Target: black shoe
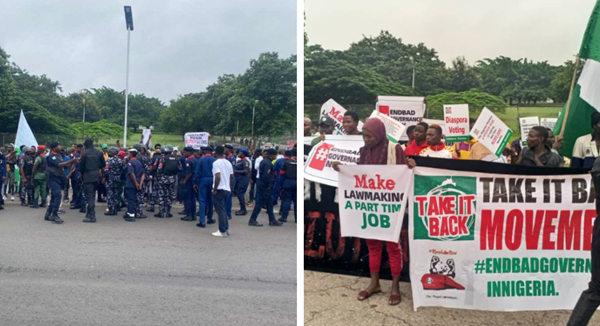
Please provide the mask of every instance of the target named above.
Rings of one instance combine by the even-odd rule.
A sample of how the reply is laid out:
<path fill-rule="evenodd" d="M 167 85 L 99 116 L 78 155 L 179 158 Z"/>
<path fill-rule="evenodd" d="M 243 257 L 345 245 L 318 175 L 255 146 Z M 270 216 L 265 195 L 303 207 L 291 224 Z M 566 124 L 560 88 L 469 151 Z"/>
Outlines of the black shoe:
<path fill-rule="evenodd" d="M 288 221 L 285 219 L 281 218 L 277 220 L 282 223 L 286 223 Z"/>
<path fill-rule="evenodd" d="M 60 209 L 56 212 L 60 214 L 65 214 L 66 212 L 64 210 Z"/>
<path fill-rule="evenodd" d="M 236 211 L 235 214 L 237 216 L 243 216 L 247 214 L 247 210 L 239 210 L 241 211 Z"/>
<path fill-rule="evenodd" d="M 96 221 L 95 217 L 93 217 L 90 215 L 88 213 L 83 221 L 85 223 L 95 223 Z"/>
<path fill-rule="evenodd" d="M 167 211 L 165 215 L 166 218 L 172 218 L 173 216 L 170 211 L 170 207 L 168 210 L 167 208 Z"/>
<path fill-rule="evenodd" d="M 105 216 L 113 216 L 117 215 L 117 214 L 116 210 L 109 210 L 109 211 L 104 213 Z"/>
<path fill-rule="evenodd" d="M 151 205 L 150 208 L 147 209 L 147 212 L 154 212 L 155 210 L 155 206 L 153 205 Z"/>
<path fill-rule="evenodd" d="M 36 203 L 34 203 L 34 204 L 29 207 L 31 208 L 38 209 L 39 207 L 40 206 Z"/>
<path fill-rule="evenodd" d="M 179 212 L 178 215 L 187 215 L 187 212 L 183 211 L 181 212 Z"/>
<path fill-rule="evenodd" d="M 207 222 L 207 224 L 215 224 L 216 222 L 216 220 L 212 219 L 211 221 L 210 218 Z"/>
<path fill-rule="evenodd" d="M 57 224 L 62 224 L 63 222 L 63 220 L 58 216 L 56 210 L 50 217 L 50 221 L 51 221 Z"/>
<path fill-rule="evenodd" d="M 183 221 L 187 221 L 192 222 L 190 221 L 195 221 L 195 218 L 192 217 L 188 215 L 188 216 L 180 218 Z"/>
<path fill-rule="evenodd" d="M 269 226 L 282 226 L 283 224 L 283 223 L 276 221 L 271 221 L 273 222 L 269 222 Z"/>
<path fill-rule="evenodd" d="M 255 221 L 251 221 L 247 224 L 250 226 L 258 227 L 262 227 L 264 225 Z"/>
<path fill-rule="evenodd" d="M 125 217 L 125 221 L 130 222 L 135 222 L 135 218 L 133 217 Z"/>
<path fill-rule="evenodd" d="M 230 216 L 228 216 L 228 220 L 231 220 L 233 218 Z"/>
<path fill-rule="evenodd" d="M 4 208 L 1 204 L 0 206 L 0 210 L 3 210 Z"/>
<path fill-rule="evenodd" d="M 81 207 L 79 211 L 81 213 L 87 213 L 86 208 L 85 207 Z"/>
<path fill-rule="evenodd" d="M 51 219 L 51 215 L 50 210 L 47 210 L 47 211 L 44 218 L 45 221 L 52 221 Z"/>
<path fill-rule="evenodd" d="M 68 208 L 73 210 L 76 209 L 81 209 L 81 205 L 73 205 Z"/>
<path fill-rule="evenodd" d="M 47 201 L 43 201 L 39 206 L 43 208 L 47 207 L 46 202 Z"/>
<path fill-rule="evenodd" d="M 164 214 L 160 212 L 156 214 L 153 216 L 159 218 L 164 218 L 165 214 Z"/>
<path fill-rule="evenodd" d="M 23 200 L 21 203 L 21 206 L 27 206 L 27 205 Z"/>
<path fill-rule="evenodd" d="M 206 226 L 206 224 L 201 223 L 197 223 L 196 226 L 201 228 L 205 228 Z"/>
<path fill-rule="evenodd" d="M 147 218 L 147 216 L 141 215 L 137 216 L 134 218 L 139 219 L 143 219 Z"/>

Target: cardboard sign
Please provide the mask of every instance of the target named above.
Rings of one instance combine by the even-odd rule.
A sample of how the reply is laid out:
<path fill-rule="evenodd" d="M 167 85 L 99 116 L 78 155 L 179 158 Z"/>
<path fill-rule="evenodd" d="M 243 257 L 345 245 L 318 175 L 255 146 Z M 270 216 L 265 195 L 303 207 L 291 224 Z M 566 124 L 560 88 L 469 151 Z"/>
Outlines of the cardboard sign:
<path fill-rule="evenodd" d="M 403 219 L 406 208 L 407 196 L 413 172 L 405 165 L 353 165 L 340 167 L 338 196 L 339 200 L 340 222 L 340 229 L 343 237 L 354 237 L 394 242 L 399 242 Z"/>
<path fill-rule="evenodd" d="M 148 146 L 149 148 L 152 147 L 152 144 L 150 140 L 151 130 L 152 129 L 146 128 L 144 129 L 143 130 L 143 143 L 144 145 L 148 143 Z"/>
<path fill-rule="evenodd" d="M 193 133 L 187 133 L 184 135 L 185 145 L 191 147 L 195 149 L 201 149 L 199 148 L 204 147 L 208 146 L 209 138 L 209 133 L 205 132 L 195 132 Z"/>
<path fill-rule="evenodd" d="M 445 141 L 450 143 L 466 141 L 470 141 L 469 130 L 469 109 L 468 104 L 454 104 L 450 105 L 444 105 L 444 119 L 448 132 L 445 136 Z"/>
<path fill-rule="evenodd" d="M 406 127 L 402 124 L 386 115 L 382 114 L 376 110 L 374 110 L 369 118 L 376 118 L 383 122 L 385 126 L 386 130 L 386 135 L 388 140 L 394 143 L 398 143 L 398 142 L 402 137 L 405 133 Z"/>
<path fill-rule="evenodd" d="M 424 97 L 412 97 L 390 96 L 377 96 L 376 110 L 383 114 L 388 116 L 401 123 L 406 127 L 416 125 L 419 121 L 419 119 L 423 117 L 425 112 L 426 106 Z M 408 138 L 405 132 L 399 140 L 407 142 Z"/>
<path fill-rule="evenodd" d="M 591 267 L 590 256 L 592 232 L 596 215 L 594 203 L 587 200 L 592 189 L 590 175 L 552 175 L 544 176 L 509 174 L 491 174 L 468 171 L 456 171 L 416 166 L 414 170 L 412 186 L 410 190 L 409 217 L 410 274 L 414 308 L 429 306 L 465 309 L 505 311 L 573 309 L 582 291 L 588 288 Z"/>
<path fill-rule="evenodd" d="M 305 176 L 307 180 L 336 187 L 338 186 L 338 172 L 333 169 L 332 162 L 339 161 L 346 165 L 353 165 L 357 164 L 359 157 L 359 148 L 365 145 L 362 136 L 348 136 L 344 135 L 340 136 L 327 135 L 326 139 L 313 147 L 307 159 L 304 170 Z"/>
<path fill-rule="evenodd" d="M 512 130 L 510 130 L 506 124 L 488 109 L 484 108 L 476 122 L 470 135 L 487 148 L 498 157 L 500 157 L 508 142 L 512 134 Z"/>
<path fill-rule="evenodd" d="M 334 135 L 345 135 L 347 134 L 342 125 L 342 122 L 344 114 L 347 110 L 340 105 L 332 99 L 330 99 L 322 105 L 319 123 L 324 119 L 326 119 L 334 125 Z M 357 129 L 362 132 L 363 122 L 359 121 Z"/>
<path fill-rule="evenodd" d="M 541 118 L 540 121 L 541 126 L 545 128 L 550 128 L 548 129 L 554 130 L 554 128 L 556 124 L 558 119 L 556 118 Z"/>
<path fill-rule="evenodd" d="M 539 121 L 539 117 L 535 116 L 537 117 L 531 117 L 519 118 L 520 124 L 521 136 L 522 146 L 526 146 L 526 142 L 525 140 L 527 137 L 531 128 L 540 125 Z"/>

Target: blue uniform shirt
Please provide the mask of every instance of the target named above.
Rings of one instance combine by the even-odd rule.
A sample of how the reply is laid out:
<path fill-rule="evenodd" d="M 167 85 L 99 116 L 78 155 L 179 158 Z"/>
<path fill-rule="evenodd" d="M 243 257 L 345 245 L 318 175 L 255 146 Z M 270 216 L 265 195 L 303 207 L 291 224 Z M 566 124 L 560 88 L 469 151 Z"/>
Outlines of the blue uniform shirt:
<path fill-rule="evenodd" d="M 227 159 L 232 165 L 233 166 L 235 167 L 236 163 L 236 157 L 234 155 L 230 154 L 227 158 Z"/>
<path fill-rule="evenodd" d="M 0 154 L 0 179 L 6 176 L 6 161 L 4 156 L 1 152 Z"/>
<path fill-rule="evenodd" d="M 71 176 L 77 175 L 79 174 L 80 168 L 80 163 L 76 163 L 75 165 L 75 169 L 73 175 Z M 73 153 L 73 158 L 80 158 L 80 154 L 78 153 Z"/>
<path fill-rule="evenodd" d="M 64 173 L 65 177 L 67 177 L 69 173 L 70 169 L 70 166 L 68 166 L 64 168 Z M 67 155 L 65 155 L 63 159 L 63 162 L 67 162 L 70 161 L 70 157 Z"/>
<path fill-rule="evenodd" d="M 201 178 L 213 178 L 212 169 L 213 164 L 216 160 L 216 158 L 210 155 L 207 155 L 200 158 L 197 163 L 195 171 L 194 182 L 199 185 Z"/>
<path fill-rule="evenodd" d="M 244 159 L 237 162 L 234 167 L 234 172 L 237 171 L 242 171 L 247 170 L 245 171 L 250 171 L 250 165 L 249 161 L 245 158 Z M 245 174 L 235 173 L 234 175 L 236 179 L 240 179 L 241 180 L 245 179 L 249 179 L 250 174 Z"/>
<path fill-rule="evenodd" d="M 191 184 L 194 180 L 194 176 L 196 168 L 197 163 L 197 159 L 192 155 L 193 156 L 188 157 L 183 168 L 184 168 L 184 176 L 187 176 L 188 174 L 192 174 L 190 178 L 186 184 Z"/>
<path fill-rule="evenodd" d="M 273 185 L 273 166 L 272 161 L 268 158 L 264 159 L 260 162 L 259 169 L 260 178 L 258 180 L 258 186 L 260 186 L 266 188 L 271 188 Z"/>
<path fill-rule="evenodd" d="M 136 180 L 138 184 L 141 182 L 142 175 L 144 174 L 144 169 L 143 165 L 139 160 L 135 159 L 130 159 L 128 163 L 127 164 L 127 169 L 126 188 L 136 188 L 134 183 L 131 179 L 130 175 L 132 172 L 135 176 Z"/>
<path fill-rule="evenodd" d="M 186 159 L 182 154 L 179 159 L 181 164 L 181 166 L 184 168 L 178 173 L 178 177 L 181 181 L 182 180 L 184 179 L 186 175 L 185 170 L 186 163 Z"/>

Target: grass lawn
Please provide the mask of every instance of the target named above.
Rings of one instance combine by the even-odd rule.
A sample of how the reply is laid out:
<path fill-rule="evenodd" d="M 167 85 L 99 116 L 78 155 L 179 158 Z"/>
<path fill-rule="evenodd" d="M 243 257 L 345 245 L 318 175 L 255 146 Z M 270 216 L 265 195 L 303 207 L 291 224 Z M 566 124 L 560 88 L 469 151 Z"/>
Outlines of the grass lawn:
<path fill-rule="evenodd" d="M 172 134 L 168 134 L 156 132 L 152 134 L 152 144 L 154 145 L 158 143 L 162 145 L 171 145 L 180 149 L 184 147 L 183 135 Z M 134 144 L 139 142 L 142 134 L 141 130 L 137 133 L 128 132 L 128 138 L 127 145 L 130 146 Z M 97 144 L 102 144 L 106 143 L 110 146 L 115 146 L 117 138 L 113 139 L 106 139 L 98 140 Z M 227 142 L 223 139 L 218 137 L 210 137 L 210 142 L 214 141 L 218 143 L 223 143 Z M 123 139 L 118 139 L 121 141 Z"/>
<path fill-rule="evenodd" d="M 516 139 L 520 137 L 520 129 L 518 119 L 520 117 L 526 117 L 537 116 L 540 118 L 558 118 L 558 114 L 562 109 L 562 107 L 520 107 L 518 116 L 517 114 L 517 107 L 508 107 L 504 113 L 496 114 L 503 122 L 507 124 L 509 128 L 514 132 L 510 140 L 511 142 Z"/>

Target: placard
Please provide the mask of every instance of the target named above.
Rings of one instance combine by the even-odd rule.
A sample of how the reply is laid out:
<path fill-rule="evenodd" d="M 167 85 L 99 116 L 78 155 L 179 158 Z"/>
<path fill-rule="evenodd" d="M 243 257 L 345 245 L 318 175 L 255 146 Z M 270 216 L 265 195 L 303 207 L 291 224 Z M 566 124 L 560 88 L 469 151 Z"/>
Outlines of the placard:
<path fill-rule="evenodd" d="M 541 118 L 540 121 L 540 125 L 545 128 L 548 128 L 553 131 L 556 124 L 558 119 L 556 118 Z"/>
<path fill-rule="evenodd" d="M 343 127 L 342 123 L 344 114 L 347 110 L 340 105 L 332 99 L 330 99 L 321 106 L 321 112 L 319 122 L 324 118 L 334 125 L 334 135 L 345 135 L 347 134 Z M 359 121 L 357 129 L 362 132 L 363 122 Z"/>
<path fill-rule="evenodd" d="M 539 117 L 535 116 L 536 117 L 529 117 L 519 118 L 520 123 L 521 137 L 522 146 L 526 146 L 526 139 L 529 133 L 530 129 L 541 124 L 539 122 Z"/>
<path fill-rule="evenodd" d="M 445 141 L 452 143 L 466 141 L 470 141 L 469 130 L 469 109 L 468 104 L 453 104 L 449 105 L 444 105 L 444 119 L 448 132 L 445 136 Z"/>
<path fill-rule="evenodd" d="M 209 138 L 209 133 L 207 132 L 195 132 L 191 133 L 187 133 L 184 135 L 185 145 L 186 146 L 191 147 L 195 149 L 201 149 L 199 148 L 208 146 Z"/>
<path fill-rule="evenodd" d="M 147 128 L 144 128 L 142 132 L 143 139 L 142 140 L 144 145 L 148 144 L 148 147 L 151 148 L 152 146 L 152 144 L 150 138 L 151 133 L 151 129 Z"/>
<path fill-rule="evenodd" d="M 376 110 L 383 114 L 387 115 L 407 127 L 417 124 L 424 115 L 426 106 L 424 97 L 413 97 L 391 96 L 377 96 Z M 409 140 L 406 134 L 405 131 L 400 140 L 405 141 Z"/>
<path fill-rule="evenodd" d="M 332 135 L 327 135 L 326 139 L 313 147 L 307 159 L 304 169 L 305 179 L 315 182 L 337 187 L 338 185 L 338 172 L 333 169 L 332 162 L 339 161 L 346 165 L 356 165 L 359 159 L 359 148 L 365 145 L 362 136 Z"/>
<path fill-rule="evenodd" d="M 484 108 L 476 122 L 470 135 L 487 148 L 498 157 L 500 157 L 508 142 L 512 134 L 512 130 L 509 129 L 507 125 L 492 112 L 488 108 Z"/>
<path fill-rule="evenodd" d="M 374 110 L 369 118 L 376 118 L 383 122 L 385 126 L 386 130 L 386 135 L 388 140 L 394 143 L 398 143 L 398 142 L 402 137 L 405 133 L 406 127 L 402 124 L 386 115 L 382 114 L 376 110 Z"/>

